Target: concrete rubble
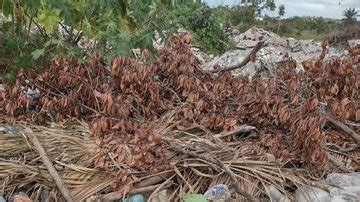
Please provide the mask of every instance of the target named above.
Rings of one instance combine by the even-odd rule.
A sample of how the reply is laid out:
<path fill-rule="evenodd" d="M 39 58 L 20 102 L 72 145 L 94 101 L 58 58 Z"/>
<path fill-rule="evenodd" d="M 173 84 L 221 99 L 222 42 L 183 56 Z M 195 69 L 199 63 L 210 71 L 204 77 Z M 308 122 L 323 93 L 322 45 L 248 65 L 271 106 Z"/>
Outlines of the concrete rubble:
<path fill-rule="evenodd" d="M 319 57 L 322 51 L 321 42 L 317 42 L 312 40 L 298 40 L 291 38 L 283 38 L 274 33 L 265 30 L 257 27 L 255 30 L 250 29 L 247 31 L 234 37 L 235 45 L 235 49 L 227 51 L 224 54 L 206 62 L 203 66 L 206 69 L 210 70 L 215 66 L 219 66 L 219 68 L 223 68 L 232 64 L 238 63 L 244 60 L 244 58 L 248 55 L 259 40 L 264 40 L 268 45 L 260 50 L 257 54 L 257 59 L 255 63 L 251 62 L 248 63 L 241 72 L 235 70 L 234 75 L 241 75 L 251 77 L 254 75 L 257 69 L 264 69 L 271 72 L 278 62 L 282 61 L 286 55 L 287 55 L 297 61 L 297 70 L 299 71 L 303 70 L 302 61 L 315 59 Z M 332 57 L 344 55 L 345 51 L 334 49 L 336 48 L 329 48 L 329 52 L 326 57 L 325 60 Z"/>
<path fill-rule="evenodd" d="M 295 195 L 295 201 L 300 202 L 344 202 L 342 201 L 354 202 L 359 201 L 360 195 L 360 173 L 354 172 L 356 173 L 349 173 L 345 174 L 339 173 L 333 173 L 329 174 L 325 180 L 323 180 L 324 185 L 326 185 L 326 190 L 317 187 L 309 186 L 303 186 L 296 190 Z M 279 192 L 276 188 L 272 186 L 268 186 L 267 188 L 272 199 L 276 201 L 287 202 L 291 201 L 288 197 Z"/>
<path fill-rule="evenodd" d="M 348 40 L 348 44 L 350 48 L 353 48 L 357 46 L 360 46 L 360 39 L 351 39 L 353 40 Z"/>

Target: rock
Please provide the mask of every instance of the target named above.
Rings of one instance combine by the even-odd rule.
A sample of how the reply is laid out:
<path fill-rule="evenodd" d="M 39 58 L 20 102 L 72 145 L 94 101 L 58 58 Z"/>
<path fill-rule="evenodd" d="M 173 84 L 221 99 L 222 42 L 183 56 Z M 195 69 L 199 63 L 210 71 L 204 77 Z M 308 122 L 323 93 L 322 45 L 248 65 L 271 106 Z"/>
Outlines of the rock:
<path fill-rule="evenodd" d="M 282 202 L 290 202 L 290 199 L 278 191 L 274 186 L 271 185 L 267 187 L 267 189 L 271 199 L 271 201 Z"/>
<path fill-rule="evenodd" d="M 341 199 L 345 201 L 356 201 L 356 199 L 360 199 L 360 173 L 345 173 L 347 174 L 339 173 L 333 173 L 328 175 L 326 179 L 324 181 L 330 185 L 333 185 L 339 188 L 335 188 L 330 191 L 331 196 Z"/>
<path fill-rule="evenodd" d="M 225 200 L 230 198 L 231 196 L 230 192 L 227 186 L 223 184 L 219 184 L 210 188 L 205 192 L 204 196 L 209 200 Z"/>
<path fill-rule="evenodd" d="M 152 197 L 151 202 L 159 202 L 168 201 L 169 197 L 168 190 L 164 189 L 166 190 L 163 190 L 159 192 L 154 194 L 153 199 Z"/>
<path fill-rule="evenodd" d="M 199 63 L 202 65 L 211 60 L 211 59 L 206 53 L 202 52 L 199 48 L 193 47 L 190 48 L 190 49 L 193 54 Z"/>
<path fill-rule="evenodd" d="M 297 52 L 302 50 L 302 49 L 301 45 L 299 41 L 292 38 L 288 38 L 287 40 L 286 38 L 288 48 L 289 48 L 291 52 Z"/>
<path fill-rule="evenodd" d="M 3 85 L 4 84 L 0 84 L 0 92 L 1 92 L 5 91 L 5 89 Z"/>
<path fill-rule="evenodd" d="M 316 187 L 306 186 L 304 186 L 295 191 L 295 198 L 297 202 L 327 202 L 331 201 L 331 198 L 329 193 L 323 190 Z"/>
<path fill-rule="evenodd" d="M 348 173 L 344 174 L 340 173 L 330 173 L 325 180 L 325 182 L 331 185 L 342 186 L 360 186 L 360 173 Z"/>
<path fill-rule="evenodd" d="M 271 73 L 276 67 L 278 62 L 282 61 L 285 55 L 287 55 L 295 60 L 297 63 L 296 71 L 303 71 L 302 62 L 306 60 L 314 60 L 318 58 L 322 51 L 321 43 L 313 40 L 297 40 L 293 38 L 283 38 L 274 33 L 265 30 L 260 28 L 250 29 L 245 32 L 234 37 L 235 45 L 236 49 L 227 51 L 222 55 L 214 58 L 210 61 L 203 65 L 205 70 L 210 70 L 217 66 L 222 68 L 241 62 L 251 51 L 257 43 L 257 39 L 261 40 L 265 40 L 268 45 L 260 50 L 257 54 L 256 62 L 249 62 L 239 73 L 239 70 L 234 70 L 233 74 L 237 76 L 245 76 L 250 78 L 255 74 L 257 70 L 266 70 L 265 72 Z M 329 48 L 329 52 L 324 59 L 326 61 L 332 58 L 346 54 L 346 52 L 332 48 Z"/>
<path fill-rule="evenodd" d="M 348 173 L 344 174 L 340 173 L 333 173 L 328 175 L 324 182 L 332 188 L 328 188 L 327 191 L 321 189 L 316 187 L 305 186 L 300 188 L 296 190 L 295 197 L 297 201 L 302 202 L 314 201 L 323 202 L 354 202 L 359 201 L 360 197 L 360 173 Z"/>
<path fill-rule="evenodd" d="M 360 46 L 360 39 L 351 39 L 353 40 L 348 40 L 348 44 L 350 48 L 353 48 L 357 46 Z"/>

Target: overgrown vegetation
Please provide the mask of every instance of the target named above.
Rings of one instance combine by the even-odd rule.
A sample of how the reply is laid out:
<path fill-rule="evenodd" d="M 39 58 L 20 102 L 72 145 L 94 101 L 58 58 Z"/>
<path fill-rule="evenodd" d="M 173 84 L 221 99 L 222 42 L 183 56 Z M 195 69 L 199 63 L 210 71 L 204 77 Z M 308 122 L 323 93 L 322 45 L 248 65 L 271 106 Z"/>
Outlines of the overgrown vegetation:
<path fill-rule="evenodd" d="M 0 42 L 2 47 L 0 68 L 6 72 L 3 77 L 5 81 L 12 81 L 19 69 L 40 69 L 48 65 L 51 60 L 61 55 L 78 57 L 80 63 L 86 60 L 93 50 L 99 50 L 104 56 L 106 62 L 117 55 L 134 56 L 134 49 L 139 49 L 145 59 L 155 59 L 156 51 L 153 45 L 155 38 L 155 33 L 159 33 L 160 39 L 164 40 L 178 28 L 184 28 L 192 35 L 193 43 L 209 54 L 218 55 L 232 47 L 232 38 L 223 30 L 230 30 L 234 29 L 243 32 L 255 25 L 276 33 L 282 36 L 306 39 L 322 40 L 329 34 L 329 30 L 340 33 L 357 25 L 356 19 L 357 11 L 351 8 L 344 11 L 344 21 L 306 17 L 295 17 L 287 19 L 281 19 L 287 9 L 283 6 L 278 5 L 279 16 L 274 18 L 266 16 L 262 19 L 258 18 L 264 9 L 273 11 L 277 8 L 273 0 L 243 0 L 238 6 L 230 7 L 221 6 L 213 8 L 199 1 L 185 0 L 130 0 L 120 1 L 116 0 L 104 1 L 82 0 L 78 1 L 66 0 L 60 2 L 53 0 L 0 0 L 0 10 L 5 16 L 4 22 L 0 23 Z"/>
<path fill-rule="evenodd" d="M 44 1 L 38 0 L 0 0 L 0 11 L 5 15 L 5 22 L 2 23 L 2 30 L 5 36 L 4 38 L 5 56 L 11 60 L 10 65 L 6 68 L 5 80 L 12 80 L 19 69 L 27 69 L 31 67 L 38 68 L 47 65 L 49 60 L 61 54 L 65 54 L 82 58 L 81 63 L 92 50 L 97 49 L 106 54 L 106 58 L 111 58 L 116 55 L 121 54 L 126 56 L 130 56 L 133 48 L 140 48 L 149 52 L 154 52 L 153 44 L 154 34 L 156 30 L 164 34 L 169 26 L 164 26 L 164 22 L 160 21 L 157 16 L 165 9 L 172 6 L 172 1 L 160 0 L 155 0 L 145 1 L 139 0 L 119 1 L 115 0 L 105 1 L 101 1 L 83 0 L 79 1 L 65 0 L 60 2 L 53 0 L 48 0 Z"/>
<path fill-rule="evenodd" d="M 172 10 L 164 15 L 164 21 L 170 22 L 177 26 L 182 27 L 189 31 L 194 38 L 194 42 L 198 44 L 205 50 L 209 53 L 217 55 L 222 53 L 226 51 L 231 41 L 227 35 L 223 31 L 221 26 L 222 20 L 214 11 L 214 9 L 209 8 L 207 5 L 199 3 L 194 3 L 190 1 L 182 4 L 176 5 L 175 9 Z"/>

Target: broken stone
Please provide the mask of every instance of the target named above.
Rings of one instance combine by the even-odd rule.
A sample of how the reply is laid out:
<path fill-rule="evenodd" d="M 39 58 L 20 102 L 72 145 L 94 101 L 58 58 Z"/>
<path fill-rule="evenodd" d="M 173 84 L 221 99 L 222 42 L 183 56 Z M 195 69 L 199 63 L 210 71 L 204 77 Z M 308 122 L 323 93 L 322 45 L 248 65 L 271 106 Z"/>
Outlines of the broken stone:
<path fill-rule="evenodd" d="M 348 44 L 350 48 L 353 48 L 357 46 L 360 46 L 360 39 L 355 39 L 351 40 L 348 40 Z"/>
<path fill-rule="evenodd" d="M 5 126 L 0 126 L 0 135 L 1 133 L 4 134 L 16 134 L 20 132 L 21 130 L 22 129 L 18 127 L 13 125 L 3 125 Z"/>
<path fill-rule="evenodd" d="M 243 33 L 234 37 L 235 45 L 236 49 L 227 51 L 223 55 L 216 57 L 202 66 L 206 70 L 210 70 L 217 66 L 220 68 L 224 68 L 241 62 L 252 50 L 258 42 L 257 39 L 266 41 L 267 46 L 261 49 L 257 54 L 256 61 L 254 62 L 250 62 L 241 69 L 241 71 L 237 70 L 232 71 L 233 74 L 237 76 L 245 76 L 250 78 L 255 74 L 257 70 L 266 70 L 267 74 L 263 75 L 271 74 L 275 69 L 278 63 L 283 60 L 284 56 L 287 55 L 296 61 L 297 63 L 296 71 L 303 71 L 304 69 L 301 63 L 304 61 L 317 59 L 320 55 L 322 51 L 321 43 L 313 40 L 297 40 L 293 38 L 283 38 L 274 33 L 265 30 L 257 27 L 256 30 L 250 29 Z M 333 48 L 329 48 L 329 52 L 324 59 L 326 61 L 334 57 L 343 56 L 347 52 Z"/>

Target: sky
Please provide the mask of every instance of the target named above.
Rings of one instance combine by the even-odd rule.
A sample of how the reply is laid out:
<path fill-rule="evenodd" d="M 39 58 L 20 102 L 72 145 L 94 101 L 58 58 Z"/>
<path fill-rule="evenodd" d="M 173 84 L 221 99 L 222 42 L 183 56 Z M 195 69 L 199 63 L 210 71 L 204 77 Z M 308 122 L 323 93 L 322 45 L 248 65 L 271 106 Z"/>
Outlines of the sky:
<path fill-rule="evenodd" d="M 354 8 L 360 12 L 360 0 L 275 0 L 277 6 L 283 4 L 285 7 L 285 17 L 300 16 L 319 16 L 329 18 L 341 19 L 343 10 L 350 7 Z M 211 6 L 224 5 L 230 5 L 238 4 L 242 0 L 202 0 L 207 3 Z M 272 13 L 267 11 L 266 14 L 273 16 L 277 16 L 277 11 Z"/>

